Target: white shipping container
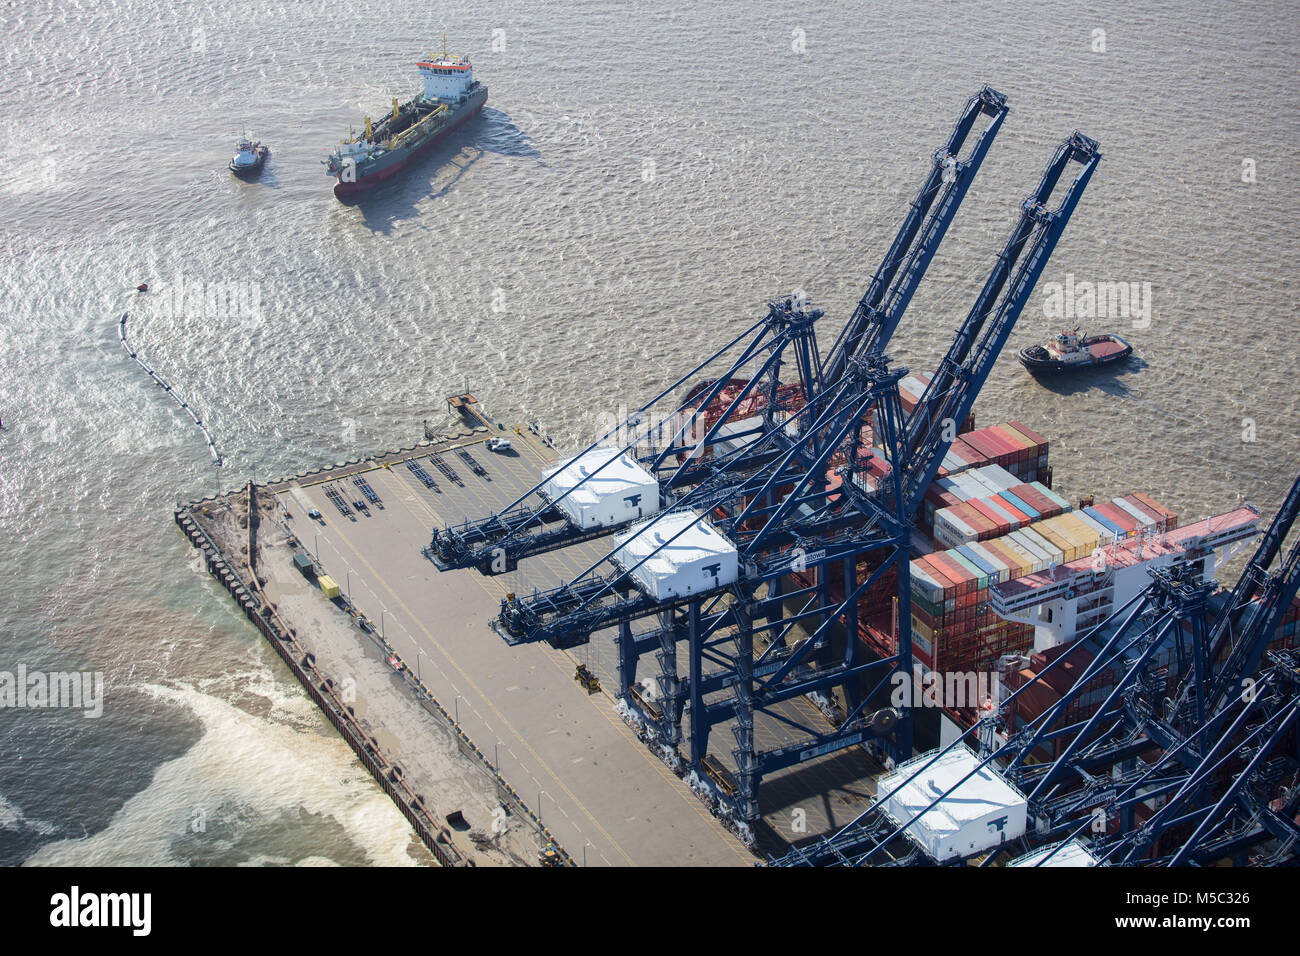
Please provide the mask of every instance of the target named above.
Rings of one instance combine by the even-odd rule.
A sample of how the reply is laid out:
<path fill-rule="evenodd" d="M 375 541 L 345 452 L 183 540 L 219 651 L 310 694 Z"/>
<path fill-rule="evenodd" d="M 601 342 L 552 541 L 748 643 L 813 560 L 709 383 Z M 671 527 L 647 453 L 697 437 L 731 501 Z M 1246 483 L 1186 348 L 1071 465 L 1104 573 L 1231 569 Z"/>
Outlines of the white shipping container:
<path fill-rule="evenodd" d="M 985 497 L 989 495 L 995 494 L 1004 489 L 999 487 L 983 474 L 983 470 L 990 466 L 981 466 L 981 468 L 972 469 L 966 473 L 971 481 L 977 484 L 982 488 L 985 489 L 983 493 L 976 497 Z"/>
<path fill-rule="evenodd" d="M 979 532 L 953 514 L 950 508 L 936 510 L 934 523 L 936 540 L 951 548 L 977 540 Z"/>
<path fill-rule="evenodd" d="M 1034 542 L 1026 536 L 1026 529 L 1022 529 L 1013 533 L 1010 537 L 1031 559 L 1033 572 L 1043 571 L 1048 565 L 1050 559 L 1048 555 L 1040 545 Z"/>
<path fill-rule="evenodd" d="M 973 471 L 966 471 L 956 476 L 953 480 L 961 492 L 961 500 L 965 502 L 973 498 L 985 497 L 995 492 L 974 478 Z"/>
<path fill-rule="evenodd" d="M 976 471 L 984 481 L 992 483 L 995 493 L 1007 490 L 1023 482 L 1001 465 L 991 464 L 980 468 Z"/>
<path fill-rule="evenodd" d="M 1032 543 L 1046 556 L 1049 563 L 1054 563 L 1058 565 L 1065 563 L 1064 554 L 1048 540 L 1034 531 L 1032 526 L 1021 530 L 1018 534 L 1025 536 L 1028 541 Z"/>

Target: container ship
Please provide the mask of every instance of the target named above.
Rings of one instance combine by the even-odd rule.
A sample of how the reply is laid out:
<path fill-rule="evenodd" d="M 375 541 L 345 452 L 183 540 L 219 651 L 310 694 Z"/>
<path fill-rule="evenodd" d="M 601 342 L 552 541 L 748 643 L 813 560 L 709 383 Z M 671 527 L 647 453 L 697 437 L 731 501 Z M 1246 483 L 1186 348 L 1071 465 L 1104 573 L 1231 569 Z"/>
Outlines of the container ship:
<path fill-rule="evenodd" d="M 334 195 L 341 198 L 364 192 L 400 174 L 451 132 L 480 111 L 487 100 L 488 88 L 474 79 L 469 57 L 447 53 L 445 49 L 416 64 L 423 81 L 423 91 L 401 105 L 393 98 L 391 113 L 377 123 L 365 116 L 363 133 L 340 142 L 323 162 L 329 175 L 335 179 Z"/>
<path fill-rule="evenodd" d="M 1072 502 L 1053 490 L 1048 439 L 1018 419 L 977 428 L 972 415 L 961 426 L 916 517 L 910 573 L 912 654 L 919 671 L 998 674 L 990 700 L 937 708 L 938 725 L 931 728 L 944 743 L 975 723 L 983 706 L 995 706 L 1062 654 L 1074 654 L 1080 663 L 1053 673 L 1063 692 L 1104 639 L 1090 630 L 1150 583 L 1149 570 L 1177 565 L 1193 566 L 1202 580 L 1212 582 L 1224 555 L 1259 536 L 1260 511 L 1246 504 L 1182 526 L 1174 512 L 1141 490 L 1102 502 L 1089 495 Z M 858 638 L 869 653 L 884 657 L 897 653 L 900 624 L 894 599 L 896 576 L 888 572 L 862 594 L 857 609 Z M 1300 649 L 1300 597 L 1291 605 L 1269 649 Z M 1012 725 L 1028 724 L 1056 702 L 1049 689 L 1019 698 Z M 932 376 L 920 372 L 899 381 L 899 397 L 905 412 L 915 408 Z M 1171 637 L 1159 660 L 1177 676 L 1177 641 Z M 865 558 L 857 566 L 857 583 L 862 586 L 876 568 Z M 816 573 L 793 574 L 800 587 L 816 586 Z M 831 577 L 828 587 L 835 600 L 843 600 L 843 582 Z M 1105 697 L 1103 680 L 1088 700 L 1097 705 Z M 872 427 L 864 426 L 863 443 L 873 442 Z M 731 426 L 738 429 L 758 423 L 752 419 Z"/>

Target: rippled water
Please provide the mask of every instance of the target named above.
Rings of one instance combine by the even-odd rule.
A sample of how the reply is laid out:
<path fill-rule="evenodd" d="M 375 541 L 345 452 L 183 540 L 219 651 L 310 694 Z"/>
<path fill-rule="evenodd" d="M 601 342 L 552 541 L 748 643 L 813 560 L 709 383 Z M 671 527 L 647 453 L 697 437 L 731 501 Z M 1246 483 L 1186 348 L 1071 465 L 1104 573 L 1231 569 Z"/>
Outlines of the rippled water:
<path fill-rule="evenodd" d="M 723 3 L 664 9 L 591 2 L 577 6 L 466 2 L 440 9 L 399 1 L 254 5 L 20 0 L 0 8 L 7 124 L 0 133 L 0 419 L 0 528 L 5 590 L 1 669 L 100 670 L 109 680 L 106 714 L 0 712 L 0 862 L 389 862 L 405 859 L 406 826 L 221 593 L 200 571 L 169 518 L 176 499 L 211 493 L 215 477 L 194 429 L 118 349 L 116 318 L 129 307 L 136 346 L 203 411 L 238 481 L 409 442 L 465 383 L 503 420 L 540 419 L 554 436 L 585 436 L 599 415 L 639 402 L 761 313 L 763 299 L 797 286 L 827 311 L 824 344 L 860 295 L 961 103 L 985 81 L 1006 93 L 1013 110 L 890 350 L 917 371 L 937 362 L 1055 144 L 1076 126 L 1099 140 L 1106 156 L 1043 280 L 1150 282 L 1154 306 L 1150 328 L 1105 323 L 1130 338 L 1142 360 L 1129 371 L 1049 391 L 1004 358 L 976 407 L 981 423 L 1016 416 L 1049 436 L 1059 490 L 1110 495 L 1144 489 L 1186 516 L 1229 506 L 1242 494 L 1270 513 L 1300 464 L 1292 340 L 1297 330 L 1293 268 L 1300 175 L 1286 150 L 1296 139 L 1297 26 L 1285 3 L 1203 4 L 1137 11 L 1081 4 L 805 5 Z M 398 184 L 356 206 L 336 202 L 318 160 L 347 127 L 418 87 L 413 63 L 445 30 L 492 91 L 486 111 Z M 223 165 L 244 126 L 274 150 L 260 183 L 235 182 Z M 215 317 L 160 293 L 197 284 L 244 304 Z M 1052 331 L 1036 295 L 1008 348 L 1018 348 Z M 1241 182 L 1244 159 L 1255 161 L 1256 182 Z"/>

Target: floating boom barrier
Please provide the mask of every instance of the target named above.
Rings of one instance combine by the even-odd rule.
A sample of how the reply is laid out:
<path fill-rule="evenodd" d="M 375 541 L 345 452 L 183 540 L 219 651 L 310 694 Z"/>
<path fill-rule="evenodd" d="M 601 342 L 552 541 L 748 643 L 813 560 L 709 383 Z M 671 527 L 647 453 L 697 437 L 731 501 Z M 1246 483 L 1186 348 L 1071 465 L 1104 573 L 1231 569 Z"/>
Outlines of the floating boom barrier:
<path fill-rule="evenodd" d="M 153 379 L 156 384 L 169 394 L 190 417 L 203 435 L 215 464 L 219 469 L 224 463 L 208 428 L 194 408 L 175 391 L 173 387 L 145 362 L 130 345 L 127 339 L 126 328 L 130 313 L 123 313 L 119 321 L 119 336 L 122 347 L 135 362 Z"/>

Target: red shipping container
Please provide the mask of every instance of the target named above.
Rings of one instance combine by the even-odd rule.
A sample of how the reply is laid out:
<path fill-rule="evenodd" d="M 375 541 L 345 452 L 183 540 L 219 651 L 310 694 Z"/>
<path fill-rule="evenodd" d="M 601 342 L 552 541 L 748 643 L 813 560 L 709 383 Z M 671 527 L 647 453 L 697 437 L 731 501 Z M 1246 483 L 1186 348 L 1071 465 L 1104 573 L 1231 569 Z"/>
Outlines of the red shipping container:
<path fill-rule="evenodd" d="M 936 553 L 930 557 L 944 569 L 944 574 L 956 583 L 958 599 L 965 594 L 973 592 L 975 588 L 976 580 L 974 576 L 957 562 L 941 553 Z"/>
<path fill-rule="evenodd" d="M 1020 447 L 998 432 L 993 426 L 979 430 L 980 439 L 996 449 L 998 458 L 1014 462 Z"/>
<path fill-rule="evenodd" d="M 1139 526 L 1137 519 L 1123 510 L 1123 509 L 1108 502 L 1102 502 L 1095 505 L 1096 510 L 1125 530 L 1126 535 L 1131 535 L 1135 533 Z"/>
<path fill-rule="evenodd" d="M 944 600 L 950 600 L 955 598 L 959 587 L 959 581 L 953 578 L 950 571 L 944 568 L 943 564 L 935 560 L 936 555 L 927 555 L 919 559 L 927 573 L 934 577 L 938 583 L 944 586 Z"/>
<path fill-rule="evenodd" d="M 984 436 L 981 429 L 963 436 L 966 443 L 976 450 L 987 462 L 991 462 L 995 459 L 1003 456 L 1004 450 L 999 448 Z"/>
<path fill-rule="evenodd" d="M 975 531 L 979 541 L 996 533 L 996 525 L 970 504 L 970 501 L 957 506 L 952 509 L 952 514 Z"/>
<path fill-rule="evenodd" d="M 991 507 L 976 499 L 967 503 L 994 524 L 996 533 L 990 537 L 998 537 L 1010 533 L 1011 527 L 1010 523 L 1006 518 L 999 516 Z M 986 537 L 979 540 L 987 540 Z"/>
<path fill-rule="evenodd" d="M 1024 512 L 1013 504 L 1004 496 L 1000 494 L 995 496 L 998 504 L 1019 520 L 1022 526 L 1030 524 L 1030 517 Z M 1010 494 L 1016 494 L 1013 490 Z"/>
<path fill-rule="evenodd" d="M 990 428 L 1017 450 L 1014 460 L 1020 462 L 1028 461 L 1031 456 L 1036 456 L 1036 450 L 1033 444 L 1026 438 L 1005 425 L 995 425 Z"/>

